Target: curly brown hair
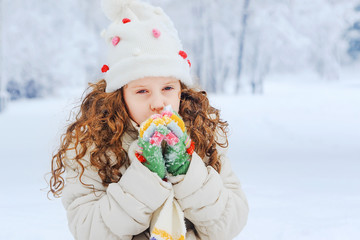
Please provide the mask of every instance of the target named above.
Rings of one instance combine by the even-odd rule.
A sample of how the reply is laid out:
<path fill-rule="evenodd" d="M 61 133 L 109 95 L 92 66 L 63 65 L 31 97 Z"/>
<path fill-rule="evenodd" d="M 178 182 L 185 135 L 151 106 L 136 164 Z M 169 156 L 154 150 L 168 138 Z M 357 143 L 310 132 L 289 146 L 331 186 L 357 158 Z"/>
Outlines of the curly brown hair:
<path fill-rule="evenodd" d="M 123 87 L 114 92 L 106 93 L 106 80 L 101 80 L 94 84 L 90 83 L 88 89 L 84 92 L 90 92 L 84 97 L 74 122 L 68 125 L 65 133 L 61 136 L 59 150 L 52 156 L 51 167 L 50 188 L 49 193 L 51 193 L 56 197 L 60 197 L 65 184 L 65 180 L 63 176 L 65 169 L 66 152 L 74 149 L 76 153 L 74 159 L 81 169 L 78 176 L 81 183 L 87 185 L 81 180 L 85 167 L 81 161 L 91 146 L 95 146 L 90 153 L 90 164 L 96 168 L 104 186 L 108 186 L 111 183 L 119 181 L 121 177 L 120 168 L 129 164 L 129 159 L 127 153 L 123 148 L 121 138 L 125 132 L 137 133 L 131 122 L 123 96 Z M 228 123 L 220 119 L 220 111 L 210 105 L 205 91 L 198 90 L 194 88 L 190 88 L 181 82 L 181 93 L 179 114 L 181 115 L 184 121 L 191 138 L 195 143 L 195 150 L 201 158 L 208 157 L 208 165 L 212 166 L 217 172 L 220 172 L 221 166 L 220 157 L 217 152 L 216 146 L 227 147 L 228 143 L 227 137 L 228 127 Z M 113 152 L 116 157 L 115 161 L 109 157 L 109 152 Z M 220 139 L 216 136 L 222 136 Z M 223 138 L 223 142 L 219 141 Z"/>

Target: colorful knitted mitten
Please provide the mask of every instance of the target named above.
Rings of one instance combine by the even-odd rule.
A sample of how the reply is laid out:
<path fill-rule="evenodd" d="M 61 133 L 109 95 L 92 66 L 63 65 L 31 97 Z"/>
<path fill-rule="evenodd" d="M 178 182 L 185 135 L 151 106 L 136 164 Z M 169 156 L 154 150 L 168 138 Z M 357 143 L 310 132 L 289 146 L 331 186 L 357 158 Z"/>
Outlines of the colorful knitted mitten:
<path fill-rule="evenodd" d="M 153 115 L 143 123 L 141 124 L 140 128 L 138 144 L 139 147 L 135 154 L 139 161 L 143 163 L 147 168 L 153 172 L 157 173 L 160 178 L 163 179 L 166 173 L 165 164 L 162 152 L 161 143 L 166 135 L 171 131 L 165 127 L 165 123 L 160 114 Z"/>
<path fill-rule="evenodd" d="M 165 148 L 164 159 L 167 172 L 175 176 L 183 174 L 186 174 L 190 164 L 191 156 L 194 150 L 194 144 L 186 133 L 186 129 L 184 121 L 182 119 L 175 111 L 166 109 L 162 114 L 167 127 L 171 131 L 164 137 L 167 144 Z"/>

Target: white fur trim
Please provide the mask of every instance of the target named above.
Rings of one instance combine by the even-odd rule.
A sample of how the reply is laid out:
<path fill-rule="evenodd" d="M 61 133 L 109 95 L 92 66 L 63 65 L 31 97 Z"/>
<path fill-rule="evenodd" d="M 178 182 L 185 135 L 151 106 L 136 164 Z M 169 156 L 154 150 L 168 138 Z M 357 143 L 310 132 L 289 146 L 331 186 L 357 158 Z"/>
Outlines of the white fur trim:
<path fill-rule="evenodd" d="M 142 78 L 152 76 L 160 76 L 173 77 L 188 85 L 192 84 L 191 76 L 189 71 L 189 67 L 188 63 L 184 59 L 179 56 L 174 55 L 176 56 L 173 58 L 166 56 L 158 56 L 130 57 L 118 62 L 114 65 L 109 66 L 110 70 L 105 74 L 105 79 L 107 83 L 106 92 L 111 92 L 117 90 L 131 81 Z"/>

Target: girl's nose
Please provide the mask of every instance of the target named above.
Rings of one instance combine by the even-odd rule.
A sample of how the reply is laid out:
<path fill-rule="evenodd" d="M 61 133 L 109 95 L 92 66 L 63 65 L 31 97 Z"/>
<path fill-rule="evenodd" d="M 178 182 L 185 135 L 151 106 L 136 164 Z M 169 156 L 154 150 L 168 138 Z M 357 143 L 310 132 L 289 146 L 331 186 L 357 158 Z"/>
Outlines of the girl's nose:
<path fill-rule="evenodd" d="M 161 106 L 155 107 L 151 105 L 151 107 L 150 105 L 151 111 L 158 113 L 160 113 L 164 108 L 164 106 Z"/>
<path fill-rule="evenodd" d="M 151 111 L 158 113 L 159 113 L 163 110 L 166 105 L 164 99 L 160 96 L 155 96 L 152 100 L 150 104 L 150 107 Z"/>

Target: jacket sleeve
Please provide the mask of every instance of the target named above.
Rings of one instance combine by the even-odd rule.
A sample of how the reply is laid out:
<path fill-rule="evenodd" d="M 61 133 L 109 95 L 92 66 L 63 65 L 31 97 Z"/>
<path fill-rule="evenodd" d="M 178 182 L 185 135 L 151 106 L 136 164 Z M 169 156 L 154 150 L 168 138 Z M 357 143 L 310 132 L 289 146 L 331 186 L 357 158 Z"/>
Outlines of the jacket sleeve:
<path fill-rule="evenodd" d="M 133 161 L 124 173 L 119 182 L 110 184 L 106 189 L 101 183 L 101 180 L 96 171 L 90 166 L 85 166 L 85 171 L 81 179 L 83 183 L 89 184 L 92 186 L 87 186 L 81 183 L 77 175 L 79 171 L 75 164 L 67 164 L 66 169 L 66 183 L 63 192 L 62 201 L 67 213 L 69 228 L 75 239 L 81 240 L 114 239 L 132 239 L 133 236 L 141 233 L 149 227 L 150 219 L 153 212 L 163 204 L 170 193 L 171 189 L 171 184 L 164 182 L 155 174 L 151 172 L 138 161 Z"/>
<path fill-rule="evenodd" d="M 231 168 L 229 160 L 226 156 L 226 149 L 217 148 L 221 158 L 222 166 L 220 174 L 215 171 L 210 165 L 206 167 L 202 159 L 194 151 L 190 166 L 186 175 L 173 185 L 176 199 L 183 210 L 186 218 L 192 222 L 201 240 L 232 239 L 241 232 L 247 221 L 249 210 L 247 200 L 241 188 L 241 184 Z"/>

